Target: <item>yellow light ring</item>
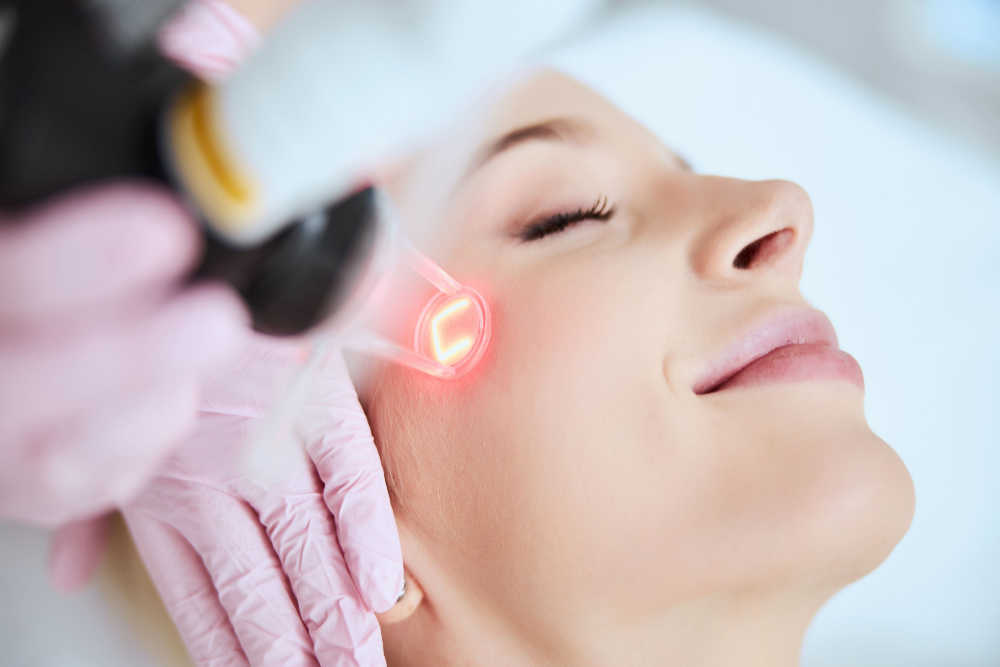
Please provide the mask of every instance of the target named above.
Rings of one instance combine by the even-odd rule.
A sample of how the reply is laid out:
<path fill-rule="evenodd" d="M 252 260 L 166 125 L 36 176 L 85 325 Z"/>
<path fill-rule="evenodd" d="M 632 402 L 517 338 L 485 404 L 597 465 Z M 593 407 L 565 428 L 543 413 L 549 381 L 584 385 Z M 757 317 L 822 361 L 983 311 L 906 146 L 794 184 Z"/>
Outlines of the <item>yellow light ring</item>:
<path fill-rule="evenodd" d="M 258 190 L 250 177 L 238 165 L 226 143 L 217 118 L 211 89 L 202 84 L 183 93 L 170 110 L 168 118 L 168 143 L 171 153 L 174 175 L 193 198 L 211 224 L 224 234 L 240 232 L 252 219 L 258 205 Z"/>
<path fill-rule="evenodd" d="M 473 335 L 464 335 L 450 344 L 446 342 L 447 336 L 445 329 L 449 320 L 468 309 L 471 304 L 469 297 L 462 297 L 449 303 L 435 313 L 430 319 L 430 328 L 431 348 L 435 358 L 438 362 L 449 365 L 459 361 L 470 351 L 474 343 Z"/>
<path fill-rule="evenodd" d="M 454 368 L 455 378 L 470 370 L 482 357 L 489 341 L 491 333 L 489 313 L 485 301 L 479 293 L 467 287 L 462 287 L 458 292 L 439 292 L 425 306 L 420 315 L 415 331 L 414 346 L 416 350 L 439 363 Z"/>

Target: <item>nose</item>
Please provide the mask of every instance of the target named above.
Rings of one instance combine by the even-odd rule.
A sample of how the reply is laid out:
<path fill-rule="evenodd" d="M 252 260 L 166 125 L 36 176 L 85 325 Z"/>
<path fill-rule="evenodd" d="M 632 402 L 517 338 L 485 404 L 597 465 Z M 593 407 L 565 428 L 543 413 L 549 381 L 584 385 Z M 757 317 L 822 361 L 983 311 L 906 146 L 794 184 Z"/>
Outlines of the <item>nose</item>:
<path fill-rule="evenodd" d="M 705 204 L 691 249 L 691 265 L 696 274 L 704 280 L 739 284 L 760 279 L 765 276 L 779 276 L 797 283 L 801 276 L 804 255 L 813 231 L 813 209 L 809 196 L 800 186 L 785 180 L 744 181 L 712 177 L 702 200 Z"/>

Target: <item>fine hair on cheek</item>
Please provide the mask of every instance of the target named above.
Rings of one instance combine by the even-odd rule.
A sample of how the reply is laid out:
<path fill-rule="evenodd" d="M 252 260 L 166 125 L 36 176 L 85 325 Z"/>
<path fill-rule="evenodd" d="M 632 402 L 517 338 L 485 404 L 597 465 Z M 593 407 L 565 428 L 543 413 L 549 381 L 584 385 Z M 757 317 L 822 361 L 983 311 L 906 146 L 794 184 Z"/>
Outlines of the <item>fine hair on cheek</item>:
<path fill-rule="evenodd" d="M 452 517 L 457 507 L 463 507 L 461 498 L 469 482 L 462 467 L 453 460 L 456 448 L 461 446 L 461 437 L 455 435 L 455 425 L 448 420 L 448 415 L 459 408 L 451 404 L 453 394 L 440 385 L 442 381 L 423 376 L 420 372 L 380 362 L 379 368 L 368 376 L 369 380 L 359 386 L 359 399 L 367 417 L 381 461 L 393 510 L 398 522 L 405 522 L 410 529 L 438 543 L 460 548 L 466 539 Z"/>
<path fill-rule="evenodd" d="M 419 440 L 418 429 L 410 413 L 415 406 L 410 405 L 406 411 L 403 405 L 408 401 L 400 400 L 401 396 L 416 397 L 415 391 L 408 391 L 414 383 L 407 373 L 396 372 L 381 363 L 364 385 L 359 387 L 359 400 L 369 423 L 382 466 L 392 507 L 397 514 L 405 512 L 407 491 L 414 481 L 419 465 L 416 456 L 416 444 Z"/>

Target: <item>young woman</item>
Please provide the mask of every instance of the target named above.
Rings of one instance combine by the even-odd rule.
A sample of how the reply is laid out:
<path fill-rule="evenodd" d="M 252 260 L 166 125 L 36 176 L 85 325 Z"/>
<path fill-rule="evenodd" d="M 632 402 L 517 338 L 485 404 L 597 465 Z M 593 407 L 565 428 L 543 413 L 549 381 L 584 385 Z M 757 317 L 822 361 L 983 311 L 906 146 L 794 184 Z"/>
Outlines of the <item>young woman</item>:
<path fill-rule="evenodd" d="M 803 300 L 797 286 L 812 228 L 812 207 L 804 190 L 783 180 L 753 182 L 696 173 L 641 126 L 591 90 L 556 72 L 542 71 L 521 78 L 479 113 L 406 163 L 384 184 L 407 223 L 427 233 L 418 239 L 452 275 L 482 292 L 493 310 L 492 342 L 477 368 L 456 381 L 440 381 L 397 366 L 376 367 L 360 391 L 380 452 L 401 537 L 407 580 L 406 595 L 380 621 L 389 666 L 694 665 L 796 666 L 804 634 L 816 612 L 834 593 L 878 567 L 906 532 L 914 510 L 913 482 L 898 456 L 865 423 L 862 375 L 854 359 L 839 350 L 831 323 Z"/>
<path fill-rule="evenodd" d="M 539 72 L 516 83 L 489 111 L 415 159 L 389 187 L 406 220 L 436 229 L 436 258 L 457 278 L 482 290 L 493 309 L 493 343 L 479 367 L 458 381 L 442 382 L 399 368 L 381 368 L 362 395 L 383 461 L 401 535 L 409 594 L 381 623 L 389 665 L 796 665 L 809 621 L 829 597 L 883 561 L 909 527 L 914 507 L 913 483 L 899 457 L 865 423 L 862 373 L 853 359 L 838 349 L 830 322 L 805 302 L 797 287 L 813 224 L 810 200 L 802 189 L 785 181 L 752 182 L 695 173 L 645 129 L 595 93 L 557 72 Z"/>

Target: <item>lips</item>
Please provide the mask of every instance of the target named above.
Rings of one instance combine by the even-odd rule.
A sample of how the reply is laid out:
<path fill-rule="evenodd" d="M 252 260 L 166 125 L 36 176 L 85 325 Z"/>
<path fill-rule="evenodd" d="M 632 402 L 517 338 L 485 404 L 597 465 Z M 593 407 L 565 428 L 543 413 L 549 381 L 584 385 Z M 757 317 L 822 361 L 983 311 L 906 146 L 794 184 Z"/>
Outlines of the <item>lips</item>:
<path fill-rule="evenodd" d="M 795 309 L 767 317 L 738 338 L 717 357 L 706 365 L 693 386 L 694 393 L 701 395 L 736 387 L 787 381 L 827 378 L 845 379 L 863 388 L 863 375 L 855 359 L 839 349 L 835 331 L 827 317 L 818 311 L 810 309 Z"/>

